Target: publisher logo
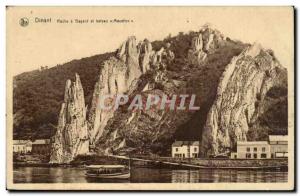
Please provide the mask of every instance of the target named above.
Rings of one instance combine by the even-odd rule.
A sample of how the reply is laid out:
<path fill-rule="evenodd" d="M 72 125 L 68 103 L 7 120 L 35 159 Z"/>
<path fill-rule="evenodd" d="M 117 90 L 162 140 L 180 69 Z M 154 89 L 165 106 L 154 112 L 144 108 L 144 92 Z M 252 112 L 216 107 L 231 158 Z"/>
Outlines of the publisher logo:
<path fill-rule="evenodd" d="M 28 26 L 29 22 L 28 18 L 24 17 L 20 19 L 19 24 L 23 27 L 24 27 Z"/>

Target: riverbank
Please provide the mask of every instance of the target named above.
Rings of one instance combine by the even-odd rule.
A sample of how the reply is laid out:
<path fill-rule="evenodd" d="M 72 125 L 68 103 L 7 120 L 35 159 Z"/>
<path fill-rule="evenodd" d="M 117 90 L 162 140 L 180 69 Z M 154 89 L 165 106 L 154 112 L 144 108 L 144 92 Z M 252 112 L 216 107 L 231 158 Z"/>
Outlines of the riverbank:
<path fill-rule="evenodd" d="M 285 159 L 208 159 L 198 158 L 186 159 L 182 159 L 167 157 L 157 157 L 153 158 L 147 157 L 130 157 L 131 166 L 140 167 L 152 167 L 161 168 L 184 169 L 200 169 L 202 168 L 213 169 L 217 168 L 222 169 L 281 169 L 285 170 L 288 166 L 288 159 L 284 158 Z M 96 156 L 79 157 L 69 164 L 60 164 L 38 163 L 14 162 L 15 167 L 74 167 L 80 168 L 86 165 L 99 164 L 120 164 L 129 165 L 129 159 L 123 159 L 116 157 Z"/>
<path fill-rule="evenodd" d="M 194 159 L 187 159 L 159 158 L 163 161 L 170 161 L 174 162 L 190 164 L 211 168 L 262 168 L 281 167 L 288 166 L 288 159 L 285 158 L 281 159 L 202 159 L 198 158 Z"/>
<path fill-rule="evenodd" d="M 200 158 L 184 159 L 179 159 L 167 157 L 153 158 L 153 159 L 142 157 L 138 158 L 132 158 L 133 161 L 133 165 L 139 165 L 143 167 L 165 168 L 180 169 L 237 169 L 241 170 L 243 169 L 248 170 L 253 169 L 258 170 L 256 169 L 275 170 L 288 170 L 288 159 L 204 159 Z"/>

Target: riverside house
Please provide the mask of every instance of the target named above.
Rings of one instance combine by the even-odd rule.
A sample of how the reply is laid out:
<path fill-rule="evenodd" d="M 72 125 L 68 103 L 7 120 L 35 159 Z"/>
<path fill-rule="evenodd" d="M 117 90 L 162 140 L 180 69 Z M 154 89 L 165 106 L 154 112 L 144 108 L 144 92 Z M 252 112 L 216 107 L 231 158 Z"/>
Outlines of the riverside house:
<path fill-rule="evenodd" d="M 32 153 L 37 154 L 49 154 L 51 149 L 51 146 L 50 139 L 37 139 L 39 140 L 35 140 L 32 144 Z"/>
<path fill-rule="evenodd" d="M 286 135 L 269 135 L 269 140 L 267 141 L 238 141 L 237 144 L 237 152 L 232 152 L 231 154 L 231 158 L 234 159 L 256 159 L 277 158 L 287 158 L 288 156 L 288 139 Z"/>
<path fill-rule="evenodd" d="M 32 151 L 32 142 L 29 140 L 13 140 L 13 152 L 16 153 L 22 153 L 24 154 L 28 153 Z"/>
<path fill-rule="evenodd" d="M 34 141 L 28 140 L 13 140 L 13 152 L 16 153 L 21 153 L 25 154 L 29 153 L 40 154 L 46 154 L 50 152 L 50 139 L 39 139 Z"/>
<path fill-rule="evenodd" d="M 268 141 L 248 141 L 242 142 L 244 141 L 238 141 L 237 144 L 237 152 L 233 153 L 231 153 L 231 158 L 238 159 L 259 159 L 270 158 L 270 147 Z"/>
<path fill-rule="evenodd" d="M 199 141 L 175 141 L 172 145 L 172 157 L 177 158 L 197 158 L 199 155 Z"/>

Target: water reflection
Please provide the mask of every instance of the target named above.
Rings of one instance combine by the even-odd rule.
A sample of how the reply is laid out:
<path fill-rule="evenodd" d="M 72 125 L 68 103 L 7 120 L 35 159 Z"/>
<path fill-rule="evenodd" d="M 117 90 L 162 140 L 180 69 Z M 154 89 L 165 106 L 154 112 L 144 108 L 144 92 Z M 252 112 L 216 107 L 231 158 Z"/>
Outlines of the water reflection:
<path fill-rule="evenodd" d="M 130 180 L 104 180 L 85 177 L 85 170 L 81 168 L 58 167 L 54 168 L 32 167 L 19 167 L 14 169 L 14 182 L 17 183 L 101 183 L 105 182 L 122 183 L 126 182 L 137 183 L 207 183 L 230 182 L 287 182 L 288 175 L 286 171 L 274 171 L 252 170 L 217 169 L 186 170 L 155 169 L 153 168 L 132 168 Z"/>

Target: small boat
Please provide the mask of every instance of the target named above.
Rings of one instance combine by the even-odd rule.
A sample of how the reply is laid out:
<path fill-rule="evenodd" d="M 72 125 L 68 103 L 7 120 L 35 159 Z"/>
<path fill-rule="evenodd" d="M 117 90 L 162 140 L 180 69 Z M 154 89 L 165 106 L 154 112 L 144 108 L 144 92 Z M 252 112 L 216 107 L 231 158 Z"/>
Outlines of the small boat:
<path fill-rule="evenodd" d="M 88 177 L 106 179 L 126 179 L 130 178 L 130 168 L 124 165 L 91 165 L 86 167 L 87 171 L 86 172 L 86 176 Z"/>

